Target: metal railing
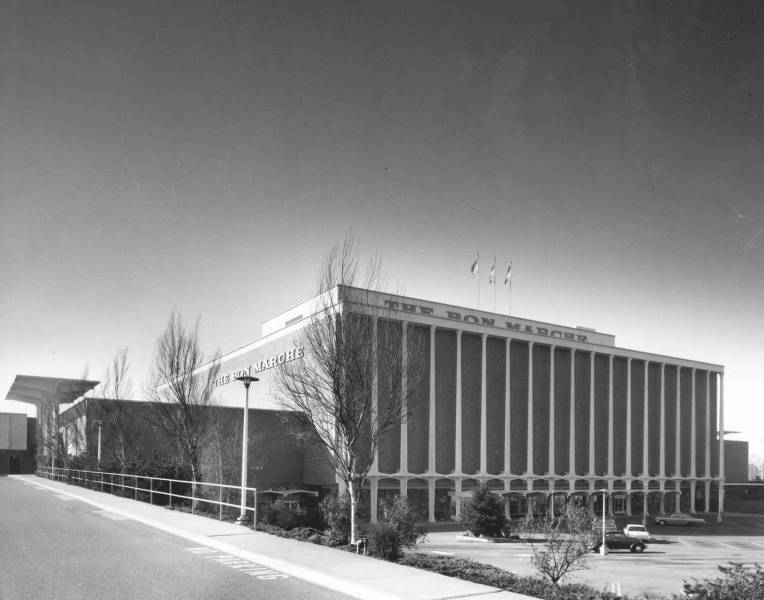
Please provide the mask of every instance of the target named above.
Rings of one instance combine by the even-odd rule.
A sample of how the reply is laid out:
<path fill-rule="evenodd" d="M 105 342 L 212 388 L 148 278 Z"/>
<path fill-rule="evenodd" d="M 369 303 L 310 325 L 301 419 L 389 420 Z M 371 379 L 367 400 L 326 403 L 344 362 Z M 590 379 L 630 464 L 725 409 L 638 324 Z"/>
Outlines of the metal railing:
<path fill-rule="evenodd" d="M 218 519 L 224 520 L 224 506 L 236 510 L 239 517 L 241 505 L 241 486 L 155 477 L 125 473 L 120 473 L 39 466 L 36 471 L 38 476 L 66 483 L 134 499 L 152 504 L 166 505 L 170 508 L 190 505 L 191 514 L 197 512 L 210 513 L 209 509 L 199 510 L 199 502 L 206 506 L 218 506 Z M 246 487 L 245 515 L 252 514 L 253 528 L 257 525 L 257 488 Z M 226 500 L 222 499 L 226 490 Z M 231 502 L 233 496 L 237 501 Z"/>

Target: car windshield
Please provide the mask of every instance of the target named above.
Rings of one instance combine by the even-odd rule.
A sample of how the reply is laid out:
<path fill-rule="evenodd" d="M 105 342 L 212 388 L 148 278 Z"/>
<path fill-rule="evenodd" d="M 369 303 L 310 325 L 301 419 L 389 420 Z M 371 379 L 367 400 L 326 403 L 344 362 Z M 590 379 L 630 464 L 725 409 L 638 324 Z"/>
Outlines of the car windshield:
<path fill-rule="evenodd" d="M 645 527 L 641 526 L 636 526 L 632 525 L 628 528 L 632 531 L 644 531 L 646 530 Z"/>

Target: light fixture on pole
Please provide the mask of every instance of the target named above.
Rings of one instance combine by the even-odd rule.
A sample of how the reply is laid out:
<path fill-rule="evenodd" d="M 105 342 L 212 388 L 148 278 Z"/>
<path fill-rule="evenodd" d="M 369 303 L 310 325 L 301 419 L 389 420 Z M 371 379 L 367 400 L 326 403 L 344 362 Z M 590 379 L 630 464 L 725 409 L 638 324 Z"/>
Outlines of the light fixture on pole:
<path fill-rule="evenodd" d="M 246 525 L 250 521 L 246 511 L 247 466 L 248 448 L 248 424 L 249 402 L 249 390 L 250 384 L 254 381 L 259 381 L 258 378 L 248 375 L 242 375 L 234 379 L 244 382 L 245 389 L 245 400 L 243 420 L 242 445 L 241 474 L 241 496 L 240 515 L 237 519 L 237 523 Z M 255 514 L 254 527 L 256 527 L 256 516 Z"/>
<path fill-rule="evenodd" d="M 604 488 L 598 491 L 602 493 L 602 527 L 601 525 L 602 533 L 602 543 L 600 547 L 600 553 L 603 557 L 607 555 L 608 551 L 606 544 L 605 527 L 606 529 L 606 494 L 608 494 L 608 490 Z"/>

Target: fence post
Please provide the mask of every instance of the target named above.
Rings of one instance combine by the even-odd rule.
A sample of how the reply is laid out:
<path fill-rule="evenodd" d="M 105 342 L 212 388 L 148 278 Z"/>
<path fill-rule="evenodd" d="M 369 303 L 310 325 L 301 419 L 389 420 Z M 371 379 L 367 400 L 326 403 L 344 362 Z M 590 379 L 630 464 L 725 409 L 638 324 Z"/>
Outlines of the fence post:
<path fill-rule="evenodd" d="M 219 492 L 218 497 L 219 495 L 219 520 L 221 520 L 222 522 L 223 517 L 222 496 L 222 487 L 218 483 L 218 488 Z"/>
<path fill-rule="evenodd" d="M 195 514 L 195 497 L 196 485 L 196 481 L 192 481 L 192 499 L 191 510 L 191 514 Z"/>
<path fill-rule="evenodd" d="M 138 479 L 137 475 L 135 476 L 134 477 L 134 482 L 135 486 L 134 493 L 134 499 L 137 500 L 138 490 Z"/>
<path fill-rule="evenodd" d="M 153 478 L 151 478 L 149 479 L 150 485 L 150 504 L 154 505 L 153 504 Z"/>
<path fill-rule="evenodd" d="M 170 480 L 169 483 L 169 508 L 172 509 L 172 480 Z"/>

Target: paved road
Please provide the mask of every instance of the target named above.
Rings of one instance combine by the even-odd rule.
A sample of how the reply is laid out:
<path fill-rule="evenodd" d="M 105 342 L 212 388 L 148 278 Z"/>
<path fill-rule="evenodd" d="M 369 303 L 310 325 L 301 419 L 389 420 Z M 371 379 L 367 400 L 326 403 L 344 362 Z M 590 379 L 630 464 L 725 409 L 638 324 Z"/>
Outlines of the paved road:
<path fill-rule="evenodd" d="M 684 581 L 719 576 L 717 566 L 726 564 L 730 561 L 747 563 L 764 562 L 764 517 L 742 518 L 725 519 L 725 525 L 712 524 L 705 528 L 665 527 L 649 527 L 652 537 L 644 554 L 632 554 L 627 551 L 616 551 L 603 558 L 595 553 L 589 556 L 589 569 L 575 573 L 565 581 L 585 582 L 599 589 L 610 589 L 613 584 L 620 585 L 621 592 L 638 596 L 645 594 L 669 596 L 680 591 Z M 538 574 L 530 564 L 530 548 L 522 543 L 508 543 L 496 544 L 467 540 L 452 532 L 430 533 L 427 543 L 417 546 L 416 551 L 421 552 L 470 558 L 523 575 Z"/>
<path fill-rule="evenodd" d="M 260 600 L 306 598 L 321 600 L 343 599 L 347 597 L 251 562 L 231 557 L 208 547 L 200 546 L 113 513 L 97 509 L 68 496 L 55 494 L 30 482 L 0 476 L 0 600 L 81 600 L 90 598 L 215 600 L 220 599 L 256 598 Z"/>

